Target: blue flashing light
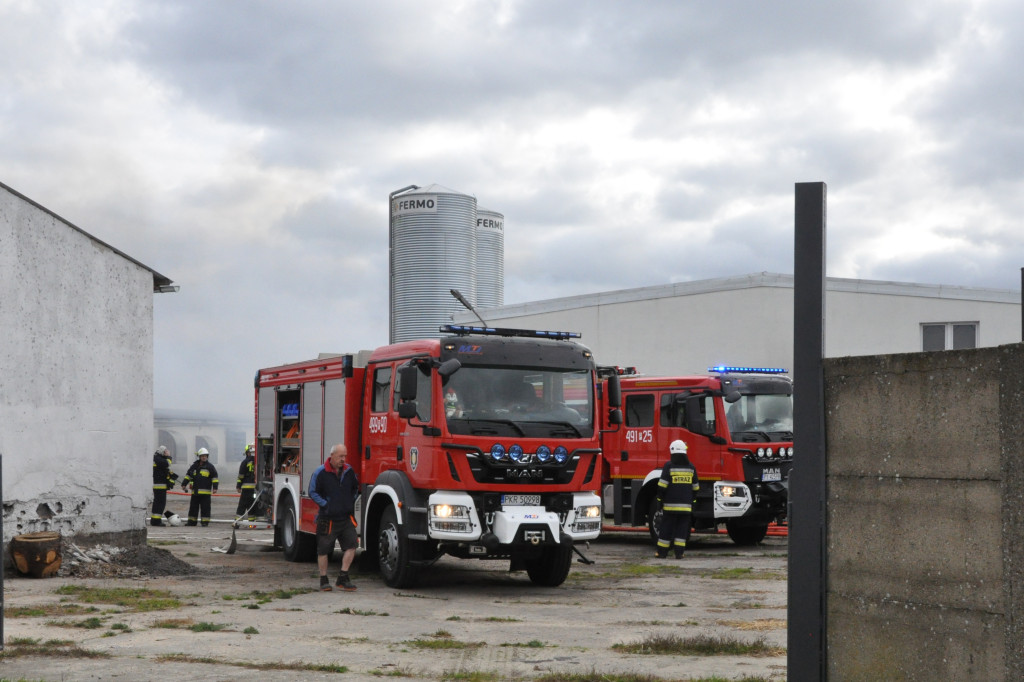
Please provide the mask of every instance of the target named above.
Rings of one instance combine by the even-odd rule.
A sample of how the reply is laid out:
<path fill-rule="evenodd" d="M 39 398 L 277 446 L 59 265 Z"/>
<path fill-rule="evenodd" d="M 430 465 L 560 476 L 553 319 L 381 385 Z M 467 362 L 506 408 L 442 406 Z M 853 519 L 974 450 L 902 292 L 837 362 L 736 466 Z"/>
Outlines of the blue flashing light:
<path fill-rule="evenodd" d="M 538 461 L 541 463 L 545 463 L 549 461 L 552 455 L 551 449 L 545 445 L 540 445 L 537 449 L 536 453 Z"/>
<path fill-rule="evenodd" d="M 490 453 L 489 453 L 493 461 L 498 462 L 502 461 L 505 458 L 506 454 L 505 448 L 499 442 L 491 446 Z"/>
<path fill-rule="evenodd" d="M 517 444 L 513 444 L 508 451 L 509 458 L 516 463 L 522 463 L 524 456 L 524 451 L 522 447 Z"/>
<path fill-rule="evenodd" d="M 581 334 L 576 332 L 535 330 L 464 325 L 446 324 L 439 327 L 439 332 L 460 335 L 472 334 L 534 338 L 547 338 L 561 340 L 576 338 L 581 338 Z"/>
<path fill-rule="evenodd" d="M 555 448 L 554 453 L 555 459 L 557 463 L 561 464 L 565 462 L 568 458 L 568 451 L 566 447 L 560 445 Z"/>
<path fill-rule="evenodd" d="M 707 368 L 709 373 L 746 373 L 769 374 L 786 374 L 787 370 L 783 368 L 753 367 L 735 366 L 728 366 L 721 365 Z"/>

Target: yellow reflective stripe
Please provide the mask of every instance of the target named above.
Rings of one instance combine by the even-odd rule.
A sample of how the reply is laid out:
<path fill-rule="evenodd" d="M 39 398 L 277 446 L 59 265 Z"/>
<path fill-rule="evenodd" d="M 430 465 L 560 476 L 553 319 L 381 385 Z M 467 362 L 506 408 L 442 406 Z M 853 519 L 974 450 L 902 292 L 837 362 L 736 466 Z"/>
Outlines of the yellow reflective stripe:
<path fill-rule="evenodd" d="M 153 487 L 154 490 L 166 490 L 166 484 L 154 484 Z"/>
<path fill-rule="evenodd" d="M 674 512 L 678 513 L 683 512 L 692 512 L 692 505 L 673 505 L 665 504 L 663 507 L 663 511 L 668 512 Z"/>

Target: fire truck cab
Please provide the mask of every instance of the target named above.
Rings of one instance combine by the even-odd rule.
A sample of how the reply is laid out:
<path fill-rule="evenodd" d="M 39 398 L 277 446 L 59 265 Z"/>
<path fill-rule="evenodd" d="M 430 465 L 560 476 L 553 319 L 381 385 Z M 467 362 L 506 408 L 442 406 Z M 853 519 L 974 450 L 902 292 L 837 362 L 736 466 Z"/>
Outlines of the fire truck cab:
<path fill-rule="evenodd" d="M 780 368 L 722 367 L 709 368 L 709 375 L 666 377 L 644 377 L 617 370 L 602 371 L 603 376 L 621 374 L 623 426 L 608 425 L 603 431 L 602 444 L 606 465 L 603 489 L 603 513 L 612 516 L 614 526 L 646 526 L 655 540 L 662 516 L 656 500 L 658 478 L 669 457 L 669 443 L 680 438 L 688 444 L 688 458 L 697 470 L 700 486 L 692 518 L 695 531 L 716 532 L 722 523 L 735 544 L 752 545 L 763 540 L 771 523 L 785 521 L 793 446 L 792 380 Z"/>
<path fill-rule="evenodd" d="M 375 564 L 390 587 L 412 585 L 419 569 L 446 554 L 454 557 L 509 560 L 511 570 L 525 570 L 534 584 L 560 585 L 568 575 L 575 544 L 597 538 L 601 528 L 599 488 L 603 476 L 598 424 L 622 418 L 598 412 L 610 402 L 599 394 L 607 384 L 598 385 L 592 354 L 569 334 L 445 325 L 442 338 L 403 342 L 368 351 L 259 370 L 256 376 L 258 487 L 269 500 L 276 543 L 292 561 L 313 558 L 317 507 L 308 495 L 309 478 L 336 443 L 344 443 L 361 484 L 357 515 L 363 564 Z"/>

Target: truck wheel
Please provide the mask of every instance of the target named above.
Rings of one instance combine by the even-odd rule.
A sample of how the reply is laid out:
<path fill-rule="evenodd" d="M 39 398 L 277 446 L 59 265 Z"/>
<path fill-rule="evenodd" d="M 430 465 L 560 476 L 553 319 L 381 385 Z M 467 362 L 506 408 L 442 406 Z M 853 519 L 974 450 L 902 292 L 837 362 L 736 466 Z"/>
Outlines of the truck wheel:
<path fill-rule="evenodd" d="M 652 498 L 649 506 L 648 515 L 648 525 L 650 536 L 653 542 L 657 542 L 663 517 L 663 512 L 661 506 L 656 498 Z"/>
<path fill-rule="evenodd" d="M 726 523 L 727 532 L 729 536 L 735 544 L 742 546 L 749 546 L 758 544 L 764 539 L 767 533 L 767 525 L 755 526 L 740 526 L 731 521 Z"/>
<path fill-rule="evenodd" d="M 378 537 L 378 562 L 381 575 L 388 586 L 397 588 L 410 587 L 415 581 L 415 574 L 409 562 L 410 554 L 410 543 L 402 526 L 397 523 L 397 516 L 394 507 L 388 506 L 382 515 Z"/>
<path fill-rule="evenodd" d="M 290 500 L 281 501 L 284 507 L 282 514 L 280 534 L 282 548 L 286 559 L 293 562 L 305 562 L 312 561 L 315 557 L 315 538 L 299 531 L 294 507 Z"/>
<path fill-rule="evenodd" d="M 572 556 L 572 548 L 564 544 L 555 546 L 545 547 L 540 557 L 526 562 L 526 570 L 529 577 L 534 584 L 549 587 L 554 587 L 562 584 L 570 572 Z"/>

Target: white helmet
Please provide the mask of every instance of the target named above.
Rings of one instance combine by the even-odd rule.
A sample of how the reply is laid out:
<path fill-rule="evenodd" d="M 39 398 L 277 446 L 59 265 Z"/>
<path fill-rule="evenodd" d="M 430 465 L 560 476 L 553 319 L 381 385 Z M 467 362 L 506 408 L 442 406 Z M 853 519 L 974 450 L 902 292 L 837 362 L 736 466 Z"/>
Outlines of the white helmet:
<path fill-rule="evenodd" d="M 670 445 L 670 454 L 687 454 L 687 447 L 686 443 L 682 440 L 674 440 Z"/>
<path fill-rule="evenodd" d="M 166 518 L 170 526 L 182 526 L 182 520 L 178 514 L 175 513 Z"/>
<path fill-rule="evenodd" d="M 209 452 L 207 448 L 204 447 L 199 449 L 196 453 L 196 457 L 203 456 L 209 456 Z"/>
<path fill-rule="evenodd" d="M 161 445 L 157 448 L 156 452 L 160 454 L 164 455 L 168 454 L 168 449 L 165 445 Z"/>

